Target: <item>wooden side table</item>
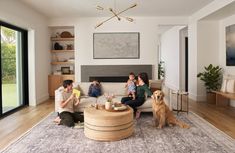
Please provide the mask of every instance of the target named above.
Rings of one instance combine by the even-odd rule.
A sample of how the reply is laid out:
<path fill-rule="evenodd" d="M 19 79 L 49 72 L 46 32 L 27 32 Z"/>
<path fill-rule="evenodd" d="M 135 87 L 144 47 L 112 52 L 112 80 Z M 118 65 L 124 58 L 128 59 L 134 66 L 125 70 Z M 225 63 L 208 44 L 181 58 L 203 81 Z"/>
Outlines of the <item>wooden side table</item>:
<path fill-rule="evenodd" d="M 189 110 L 188 96 L 188 92 L 182 91 L 174 91 L 170 93 L 178 95 L 177 96 L 177 108 L 172 110 L 177 112 L 177 114 L 178 116 L 179 112 L 187 112 L 187 115 Z M 186 99 L 186 110 L 183 110 L 183 97 L 187 98 Z M 180 104 L 180 109 L 179 106 L 179 102 Z"/>

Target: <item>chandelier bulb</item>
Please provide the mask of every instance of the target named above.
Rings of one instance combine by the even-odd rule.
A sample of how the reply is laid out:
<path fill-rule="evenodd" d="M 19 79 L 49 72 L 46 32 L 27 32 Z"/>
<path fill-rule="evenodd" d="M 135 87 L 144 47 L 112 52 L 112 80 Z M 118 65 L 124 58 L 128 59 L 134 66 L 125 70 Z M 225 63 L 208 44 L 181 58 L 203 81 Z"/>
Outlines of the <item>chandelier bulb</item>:
<path fill-rule="evenodd" d="M 134 21 L 134 19 L 129 17 L 126 17 L 126 20 L 132 22 Z"/>
<path fill-rule="evenodd" d="M 96 7 L 97 10 L 104 10 L 104 8 L 98 5 Z"/>

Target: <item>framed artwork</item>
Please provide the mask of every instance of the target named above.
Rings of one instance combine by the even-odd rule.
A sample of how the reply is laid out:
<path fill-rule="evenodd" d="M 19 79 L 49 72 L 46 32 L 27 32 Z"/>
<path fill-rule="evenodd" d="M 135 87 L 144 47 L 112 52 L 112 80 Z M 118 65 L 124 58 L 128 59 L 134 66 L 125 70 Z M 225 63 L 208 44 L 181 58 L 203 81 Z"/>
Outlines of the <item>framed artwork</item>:
<path fill-rule="evenodd" d="M 124 32 L 122 33 L 94 33 L 93 36 L 93 58 L 96 59 L 139 59 L 140 55 L 139 46 L 140 46 L 139 41 L 140 43 L 140 37 L 138 32 Z"/>
<path fill-rule="evenodd" d="M 70 74 L 70 67 L 61 67 L 61 73 L 64 74 Z"/>
<path fill-rule="evenodd" d="M 227 26 L 226 29 L 226 66 L 235 66 L 235 25 L 229 25 L 231 26 Z"/>

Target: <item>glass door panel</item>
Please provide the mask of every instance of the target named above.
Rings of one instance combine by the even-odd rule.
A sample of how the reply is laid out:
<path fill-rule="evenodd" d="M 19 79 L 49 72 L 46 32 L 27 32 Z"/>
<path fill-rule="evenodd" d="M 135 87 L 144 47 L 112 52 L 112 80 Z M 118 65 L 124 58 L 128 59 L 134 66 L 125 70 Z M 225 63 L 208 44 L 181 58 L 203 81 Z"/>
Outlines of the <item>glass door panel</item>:
<path fill-rule="evenodd" d="M 2 99 L 2 114 L 3 114 L 18 107 L 22 105 L 22 62 L 21 58 L 22 54 L 22 36 L 21 32 L 12 29 L 7 27 L 2 26 L 0 27 L 1 31 L 1 83 L 2 93 L 1 91 Z"/>

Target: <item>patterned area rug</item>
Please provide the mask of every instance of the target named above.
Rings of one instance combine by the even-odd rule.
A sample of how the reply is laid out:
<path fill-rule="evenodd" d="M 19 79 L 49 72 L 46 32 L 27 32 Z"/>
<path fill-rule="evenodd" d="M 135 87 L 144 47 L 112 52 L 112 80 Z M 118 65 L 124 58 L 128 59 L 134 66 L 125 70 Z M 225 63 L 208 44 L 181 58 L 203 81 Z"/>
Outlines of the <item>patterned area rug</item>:
<path fill-rule="evenodd" d="M 52 122 L 56 115 L 54 112 L 17 140 L 11 144 L 1 152 L 6 153 L 76 153 L 80 152 L 99 153 L 138 153 L 150 153 L 154 152 L 165 153 L 189 153 L 196 152 L 205 153 L 209 152 L 212 153 L 216 152 L 221 153 L 235 153 L 235 140 L 229 137 L 220 131 L 198 116 L 192 113 L 179 115 L 178 118 L 188 123 L 191 127 L 190 129 L 182 129 L 178 127 L 166 127 L 163 129 L 156 129 L 153 125 L 152 114 L 150 113 L 142 114 L 141 118 L 135 122 L 135 133 L 130 137 L 123 140 L 112 142 L 102 142 L 91 140 L 85 137 L 82 129 L 70 128 L 56 125 Z"/>

